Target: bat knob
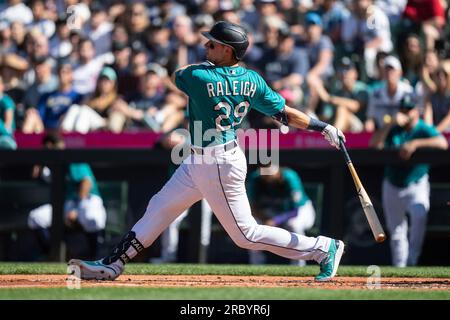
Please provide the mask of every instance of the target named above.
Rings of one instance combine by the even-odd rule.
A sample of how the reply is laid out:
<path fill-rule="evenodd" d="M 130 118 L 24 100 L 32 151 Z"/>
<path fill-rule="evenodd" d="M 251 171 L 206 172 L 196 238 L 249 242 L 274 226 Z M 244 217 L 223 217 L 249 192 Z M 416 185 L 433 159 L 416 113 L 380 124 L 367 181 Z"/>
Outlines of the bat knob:
<path fill-rule="evenodd" d="M 386 239 L 386 235 L 383 233 L 381 233 L 377 235 L 376 240 L 377 243 L 381 243 L 385 241 Z"/>

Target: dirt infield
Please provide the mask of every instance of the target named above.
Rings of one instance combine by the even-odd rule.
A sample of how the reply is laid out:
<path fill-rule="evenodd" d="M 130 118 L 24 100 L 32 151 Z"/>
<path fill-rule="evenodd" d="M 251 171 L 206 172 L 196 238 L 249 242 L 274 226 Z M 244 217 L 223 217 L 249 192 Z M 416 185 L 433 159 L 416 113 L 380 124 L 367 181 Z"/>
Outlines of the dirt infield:
<path fill-rule="evenodd" d="M 312 277 L 255 276 L 191 275 L 123 275 L 114 281 L 81 281 L 81 287 L 98 287 L 102 286 L 107 287 L 264 287 L 271 288 L 275 287 L 288 288 L 309 288 L 332 289 L 367 289 L 367 277 L 336 277 L 334 281 L 323 283 L 315 282 Z M 36 287 L 40 288 L 61 287 L 67 286 L 69 277 L 65 275 L 0 275 L 0 288 L 25 288 Z M 437 290 L 450 290 L 450 279 L 436 278 L 380 278 L 381 289 Z"/>

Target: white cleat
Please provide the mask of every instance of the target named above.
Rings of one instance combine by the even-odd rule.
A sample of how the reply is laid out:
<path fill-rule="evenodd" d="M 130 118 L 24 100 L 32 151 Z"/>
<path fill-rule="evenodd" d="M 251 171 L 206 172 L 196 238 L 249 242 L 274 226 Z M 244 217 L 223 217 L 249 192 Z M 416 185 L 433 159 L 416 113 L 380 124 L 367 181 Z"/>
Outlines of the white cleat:
<path fill-rule="evenodd" d="M 86 280 L 113 280 L 120 276 L 124 269 L 114 264 L 107 265 L 101 262 L 103 260 L 91 261 L 87 261 L 76 259 L 71 259 L 67 265 L 78 266 L 80 269 L 80 273 L 74 272 L 74 275 L 79 275 L 81 279 Z"/>

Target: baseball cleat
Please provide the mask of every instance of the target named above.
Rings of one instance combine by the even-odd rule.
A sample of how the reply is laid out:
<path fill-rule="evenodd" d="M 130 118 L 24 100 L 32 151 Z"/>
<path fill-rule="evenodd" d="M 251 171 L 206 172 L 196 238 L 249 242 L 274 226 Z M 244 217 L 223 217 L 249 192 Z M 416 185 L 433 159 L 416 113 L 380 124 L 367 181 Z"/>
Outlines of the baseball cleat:
<path fill-rule="evenodd" d="M 333 239 L 326 257 L 322 261 L 320 264 L 320 273 L 315 278 L 316 281 L 329 281 L 335 276 L 338 269 L 341 258 L 344 251 L 344 245 L 343 241 L 339 240 L 335 240 Z"/>
<path fill-rule="evenodd" d="M 92 261 L 85 261 L 77 259 L 71 259 L 68 264 L 69 265 L 77 266 L 81 269 L 78 275 L 75 271 L 74 274 L 84 280 L 113 280 L 117 278 L 124 270 L 115 264 L 109 264 L 109 265 L 102 263 L 102 260 Z"/>

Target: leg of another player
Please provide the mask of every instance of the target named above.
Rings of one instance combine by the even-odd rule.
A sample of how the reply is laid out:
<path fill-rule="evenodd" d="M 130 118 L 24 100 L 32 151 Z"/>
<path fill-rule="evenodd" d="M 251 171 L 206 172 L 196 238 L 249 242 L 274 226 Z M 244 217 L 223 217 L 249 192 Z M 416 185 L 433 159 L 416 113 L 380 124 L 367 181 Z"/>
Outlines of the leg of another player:
<path fill-rule="evenodd" d="M 410 186 L 411 198 L 407 210 L 410 215 L 409 250 L 407 262 L 407 266 L 416 266 L 421 253 L 426 231 L 427 219 L 429 208 L 430 185 L 429 183 L 428 176 L 425 176 L 415 184 Z"/>
<path fill-rule="evenodd" d="M 392 262 L 393 265 L 399 267 L 405 267 L 407 262 L 408 252 L 408 240 L 407 235 L 408 229 L 408 225 L 406 217 L 406 209 L 405 200 L 400 197 L 400 191 L 402 190 L 392 186 L 386 179 L 383 182 L 382 195 L 383 210 L 390 235 L 390 242 Z"/>

